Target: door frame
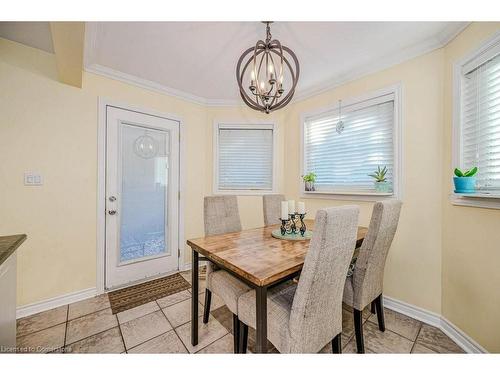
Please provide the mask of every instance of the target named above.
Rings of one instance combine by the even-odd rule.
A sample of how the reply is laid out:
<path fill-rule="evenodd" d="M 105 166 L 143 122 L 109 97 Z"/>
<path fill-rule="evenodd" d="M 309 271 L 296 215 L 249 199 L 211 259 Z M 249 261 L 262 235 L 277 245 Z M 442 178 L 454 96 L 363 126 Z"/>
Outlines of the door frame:
<path fill-rule="evenodd" d="M 97 155 L 97 223 L 96 232 L 97 236 L 96 251 L 96 286 L 97 294 L 102 294 L 106 292 L 105 283 L 105 261 L 106 239 L 106 216 L 105 212 L 106 206 L 106 118 L 106 111 L 108 106 L 116 107 L 122 109 L 176 121 L 179 123 L 179 189 L 178 212 L 178 270 L 185 270 L 184 222 L 185 184 L 185 133 L 184 122 L 182 118 L 176 115 L 139 107 L 98 96 L 98 103 Z"/>

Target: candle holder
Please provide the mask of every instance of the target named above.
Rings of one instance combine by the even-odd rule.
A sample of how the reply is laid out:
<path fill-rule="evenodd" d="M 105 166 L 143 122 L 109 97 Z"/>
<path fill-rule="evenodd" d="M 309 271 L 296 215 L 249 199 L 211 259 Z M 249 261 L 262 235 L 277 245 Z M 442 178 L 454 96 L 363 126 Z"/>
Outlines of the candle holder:
<path fill-rule="evenodd" d="M 281 235 L 285 236 L 286 234 L 293 235 L 297 235 L 299 232 L 303 238 L 307 229 L 304 220 L 306 213 L 300 214 L 296 212 L 288 215 L 289 217 L 288 219 L 284 219 L 280 218 L 281 222 L 281 226 L 280 229 Z"/>

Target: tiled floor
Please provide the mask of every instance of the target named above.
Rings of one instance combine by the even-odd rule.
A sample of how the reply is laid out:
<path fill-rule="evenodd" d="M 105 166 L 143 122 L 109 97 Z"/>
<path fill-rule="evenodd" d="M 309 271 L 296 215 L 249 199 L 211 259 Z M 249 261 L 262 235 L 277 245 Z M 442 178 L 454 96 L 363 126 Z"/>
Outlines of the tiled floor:
<path fill-rule="evenodd" d="M 190 345 L 190 291 L 184 291 L 123 312 L 116 315 L 112 314 L 107 296 L 100 296 L 17 320 L 17 345 L 20 352 L 110 353 L 233 353 L 232 321 L 232 315 L 221 299 L 213 294 L 211 315 L 208 325 L 203 324 L 200 318 L 199 343 L 195 348 Z M 377 318 L 368 311 L 364 311 L 364 329 L 365 347 L 367 353 L 459 353 L 463 352 L 456 344 L 438 329 L 422 323 L 399 313 L 385 309 L 386 332 L 378 331 Z M 354 353 L 356 349 L 352 314 L 347 307 L 343 311 L 343 324 L 342 341 L 344 353 Z M 200 284 L 199 307 L 201 316 L 204 299 L 204 280 Z M 255 332 L 250 328 L 248 348 L 251 353 L 254 344 Z M 329 344 L 321 352 L 332 353 Z M 190 282 L 189 271 L 181 274 Z M 273 346 L 269 345 L 269 352 L 277 352 Z"/>

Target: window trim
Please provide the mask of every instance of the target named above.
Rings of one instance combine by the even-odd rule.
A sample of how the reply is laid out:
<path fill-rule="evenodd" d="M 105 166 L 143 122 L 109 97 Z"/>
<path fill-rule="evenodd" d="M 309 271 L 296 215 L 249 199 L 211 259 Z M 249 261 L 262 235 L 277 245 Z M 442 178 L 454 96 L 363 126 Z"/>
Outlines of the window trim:
<path fill-rule="evenodd" d="M 487 39 L 477 48 L 473 50 L 463 57 L 455 61 L 453 65 L 453 85 L 452 106 L 453 110 L 452 121 L 452 164 L 450 170 L 450 174 L 455 166 L 461 165 L 461 111 L 462 89 L 462 82 L 464 69 L 471 70 L 483 63 L 493 55 L 494 51 L 500 49 L 500 32 L 496 32 L 493 36 Z M 449 197 L 451 204 L 459 206 L 500 209 L 500 196 L 493 196 L 486 194 L 479 194 L 475 196 L 468 194 L 458 194 L 453 192 L 453 181 L 451 181 L 451 190 Z"/>
<path fill-rule="evenodd" d="M 402 141 L 403 137 L 402 126 L 402 87 L 401 82 L 393 85 L 376 90 L 354 97 L 342 100 L 343 106 L 361 105 L 374 100 L 379 97 L 393 94 L 394 98 L 394 131 L 393 136 L 394 156 L 393 179 L 393 193 L 372 193 L 348 191 L 344 192 L 331 192 L 305 191 L 304 184 L 299 178 L 299 190 L 301 198 L 331 199 L 355 201 L 375 201 L 389 199 L 402 199 L 403 193 L 402 185 L 403 177 L 403 172 L 402 168 L 403 162 Z M 300 117 L 300 177 L 306 173 L 304 169 L 305 163 L 305 123 L 307 118 L 338 109 L 338 102 L 335 103 L 313 111 L 302 113 Z"/>
<path fill-rule="evenodd" d="M 235 195 L 258 196 L 275 193 L 277 192 L 278 150 L 278 125 L 276 121 L 264 121 L 260 120 L 252 121 L 243 121 L 239 120 L 235 121 L 219 120 L 214 120 L 213 125 L 213 195 Z M 269 129 L 269 126 L 273 131 L 273 160 L 272 183 L 272 189 L 255 190 L 251 189 L 231 190 L 221 190 L 218 185 L 219 175 L 219 127 L 222 125 L 242 129 Z"/>

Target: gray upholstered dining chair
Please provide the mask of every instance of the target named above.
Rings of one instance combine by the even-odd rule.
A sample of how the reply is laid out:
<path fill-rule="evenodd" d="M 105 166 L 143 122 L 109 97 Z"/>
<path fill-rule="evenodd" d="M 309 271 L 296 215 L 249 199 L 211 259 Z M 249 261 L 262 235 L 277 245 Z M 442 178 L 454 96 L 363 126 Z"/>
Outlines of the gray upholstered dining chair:
<path fill-rule="evenodd" d="M 237 301 L 239 296 L 250 290 L 248 286 L 231 275 L 226 271 L 219 268 L 211 262 L 207 262 L 205 300 L 204 305 L 203 323 L 208 323 L 209 318 L 212 292 L 222 298 L 229 309 L 233 314 L 233 331 L 235 339 L 235 352 L 238 348 L 238 343 L 237 339 L 238 335 L 239 327 L 237 316 Z M 236 196 L 210 196 L 204 198 L 204 223 L 205 235 L 208 236 L 241 231 L 241 225 L 237 200 Z"/>
<path fill-rule="evenodd" d="M 276 224 L 280 224 L 281 208 L 281 202 L 285 201 L 285 196 L 281 194 L 270 194 L 266 195 L 263 195 L 263 204 L 264 220 L 265 226 Z"/>
<path fill-rule="evenodd" d="M 285 283 L 269 290 L 267 301 L 267 325 L 268 339 L 282 353 L 317 353 L 331 341 L 333 353 L 341 353 L 342 309 L 342 294 L 348 269 L 356 244 L 359 210 L 358 206 L 344 206 L 319 210 L 316 215 L 314 232 L 305 260 L 301 276 L 298 283 Z M 256 327 L 256 314 L 255 291 L 251 290 L 241 296 L 238 301 L 238 318 L 242 324 L 239 333 L 241 337 L 240 352 L 246 352 L 248 333 L 248 326 Z"/>
<path fill-rule="evenodd" d="M 402 204 L 400 200 L 389 200 L 381 202 L 375 202 L 368 231 L 359 250 L 358 256 L 355 262 L 352 275 L 347 278 L 344 289 L 343 302 L 353 308 L 357 353 L 364 353 L 364 343 L 362 327 L 362 310 L 370 304 L 375 305 L 376 314 L 380 331 L 385 331 L 385 326 L 382 296 L 383 288 L 383 280 L 386 258 L 397 228 Z"/>

